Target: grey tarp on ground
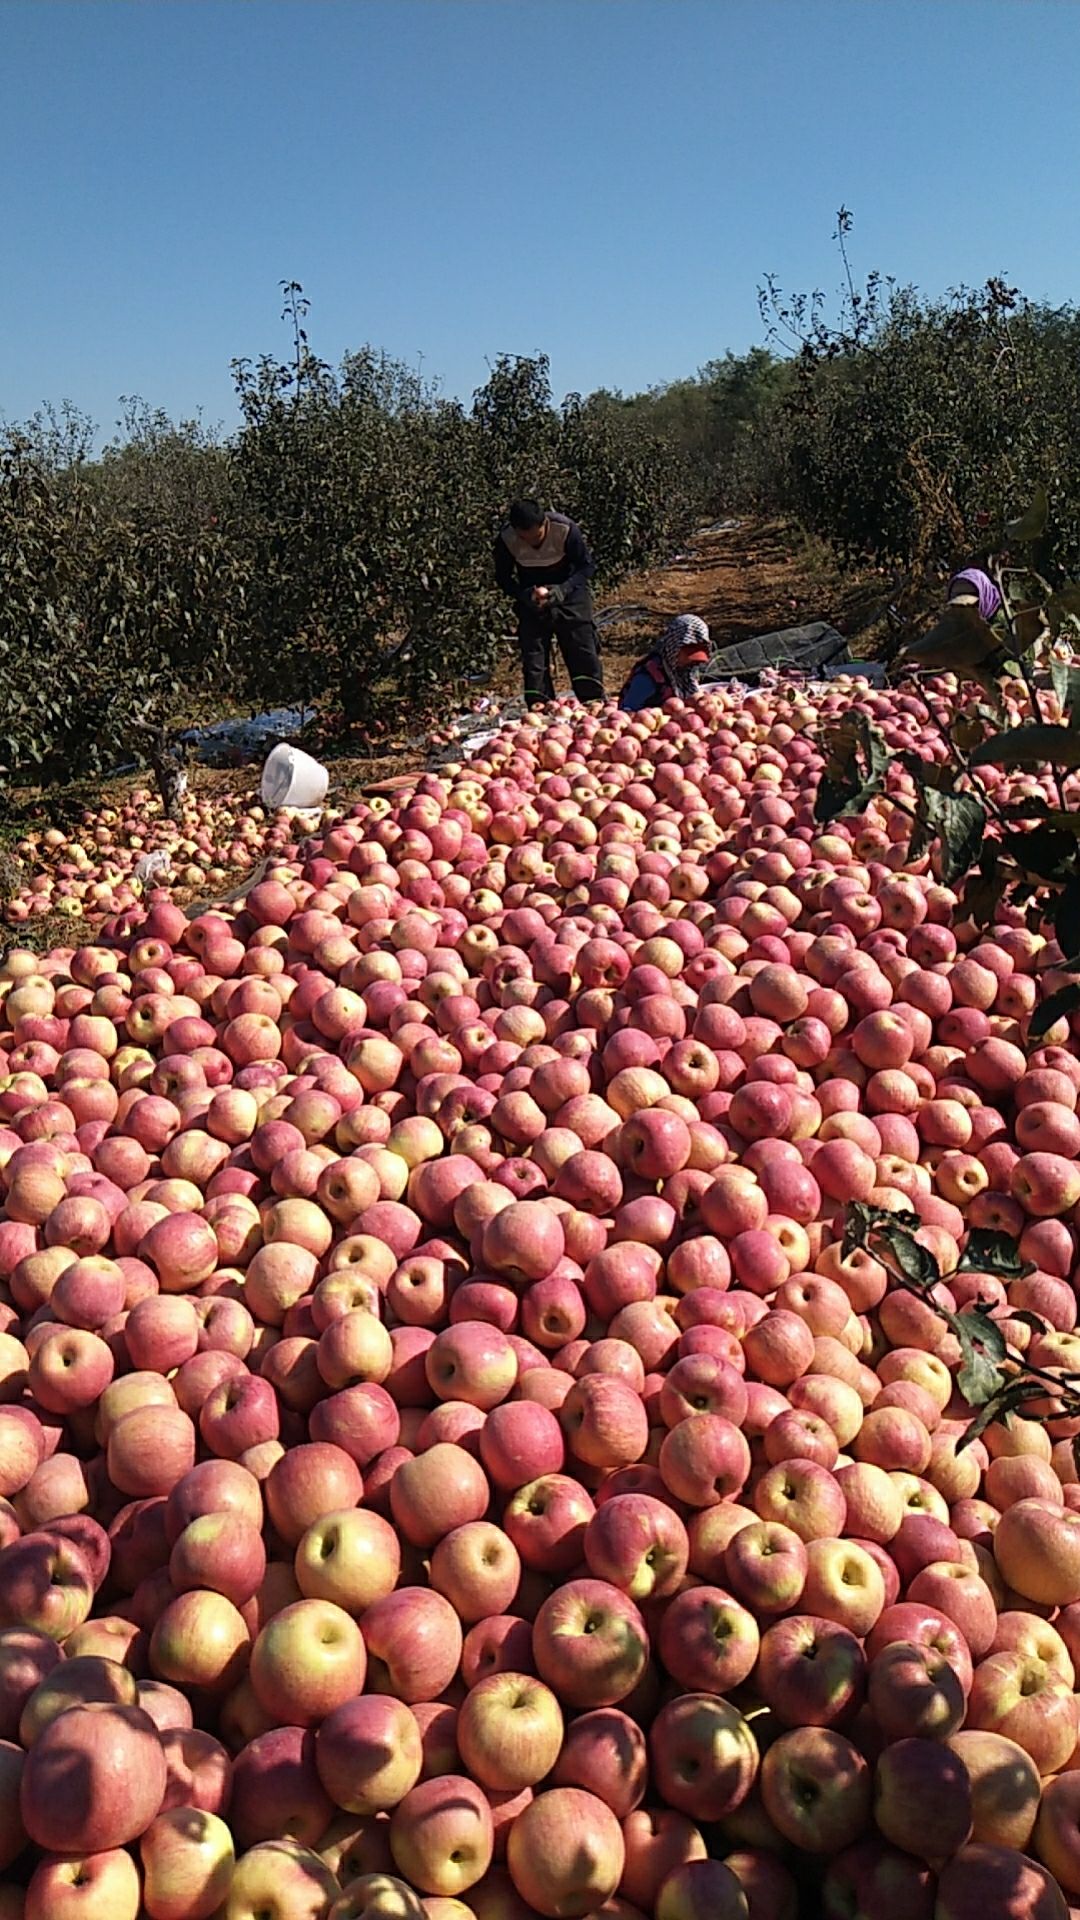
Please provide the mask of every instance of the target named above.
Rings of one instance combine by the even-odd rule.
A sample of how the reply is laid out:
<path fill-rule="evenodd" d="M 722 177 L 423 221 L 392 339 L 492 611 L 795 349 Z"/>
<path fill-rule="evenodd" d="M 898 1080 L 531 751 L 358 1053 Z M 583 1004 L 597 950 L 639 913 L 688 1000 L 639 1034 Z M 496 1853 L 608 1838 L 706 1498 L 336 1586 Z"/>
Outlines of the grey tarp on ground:
<path fill-rule="evenodd" d="M 885 685 L 884 671 L 879 662 L 857 660 L 851 656 L 846 639 L 826 621 L 819 621 L 774 632 L 723 648 L 714 653 L 702 676 L 703 684 L 735 679 L 746 684 L 765 671 L 792 671 L 813 679 L 829 679 L 851 671 L 862 674 L 874 684 Z"/>

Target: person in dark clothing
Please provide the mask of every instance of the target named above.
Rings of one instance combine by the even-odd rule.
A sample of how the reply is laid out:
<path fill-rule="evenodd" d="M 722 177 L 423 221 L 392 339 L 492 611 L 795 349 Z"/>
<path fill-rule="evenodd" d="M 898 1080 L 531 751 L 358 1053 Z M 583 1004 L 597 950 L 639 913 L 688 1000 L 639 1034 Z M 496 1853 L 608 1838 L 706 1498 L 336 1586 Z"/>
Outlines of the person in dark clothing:
<path fill-rule="evenodd" d="M 693 698 L 697 690 L 701 667 L 708 662 L 711 652 L 709 628 L 704 620 L 695 615 L 681 615 L 674 619 L 654 647 L 636 663 L 620 695 L 619 706 L 622 711 L 637 712 L 675 697 L 685 700 Z"/>
<path fill-rule="evenodd" d="M 590 581 L 596 567 L 580 528 L 565 515 L 546 510 L 533 500 L 515 501 L 495 544 L 494 556 L 497 584 L 516 604 L 526 703 L 529 707 L 556 698 L 552 672 L 552 645 L 557 642 L 576 696 L 583 701 L 603 700 L 604 692 Z"/>

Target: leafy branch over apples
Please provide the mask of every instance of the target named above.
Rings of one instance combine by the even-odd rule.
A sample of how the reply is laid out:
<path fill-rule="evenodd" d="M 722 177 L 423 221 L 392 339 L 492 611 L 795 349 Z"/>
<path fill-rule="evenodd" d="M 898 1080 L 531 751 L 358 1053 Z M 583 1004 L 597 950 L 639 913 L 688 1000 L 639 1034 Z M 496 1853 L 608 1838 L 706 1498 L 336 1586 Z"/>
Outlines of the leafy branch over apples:
<path fill-rule="evenodd" d="M 984 1307 L 970 1306 L 955 1312 L 939 1303 L 933 1293 L 945 1278 L 935 1255 L 915 1237 L 922 1222 L 914 1212 L 885 1209 L 854 1201 L 846 1208 L 842 1246 L 844 1256 L 863 1249 L 884 1267 L 893 1285 L 918 1297 L 951 1330 L 962 1352 L 955 1384 L 974 1415 L 957 1446 L 960 1451 L 992 1424 L 1022 1410 L 1041 1424 L 1080 1416 L 1080 1373 L 1053 1370 L 1033 1364 L 1009 1345 L 1002 1327 Z M 1013 1237 L 995 1230 L 969 1229 L 956 1273 L 982 1274 L 1016 1280 L 1034 1269 L 1022 1260 Z M 1011 1314 L 1045 1332 L 1048 1328 L 1038 1315 Z M 1073 1446 L 1080 1467 L 1080 1435 Z"/>

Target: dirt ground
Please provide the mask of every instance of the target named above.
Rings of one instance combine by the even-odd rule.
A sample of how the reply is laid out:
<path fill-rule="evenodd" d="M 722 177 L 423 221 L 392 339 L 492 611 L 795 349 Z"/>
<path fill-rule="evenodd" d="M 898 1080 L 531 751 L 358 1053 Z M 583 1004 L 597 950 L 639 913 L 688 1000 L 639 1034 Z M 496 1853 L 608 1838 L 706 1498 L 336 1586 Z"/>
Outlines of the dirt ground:
<path fill-rule="evenodd" d="M 630 666 L 671 617 L 681 613 L 699 613 L 710 625 L 714 647 L 718 649 L 773 631 L 819 619 L 829 620 L 841 633 L 853 633 L 882 598 L 883 584 L 878 578 L 843 578 L 826 551 L 783 522 L 746 520 L 727 531 L 699 533 L 686 552 L 665 566 L 628 581 L 601 606 L 600 613 L 627 608 L 627 619 L 605 624 L 602 632 L 605 682 L 609 692 L 618 693 Z M 857 650 L 867 650 L 859 640 Z"/>

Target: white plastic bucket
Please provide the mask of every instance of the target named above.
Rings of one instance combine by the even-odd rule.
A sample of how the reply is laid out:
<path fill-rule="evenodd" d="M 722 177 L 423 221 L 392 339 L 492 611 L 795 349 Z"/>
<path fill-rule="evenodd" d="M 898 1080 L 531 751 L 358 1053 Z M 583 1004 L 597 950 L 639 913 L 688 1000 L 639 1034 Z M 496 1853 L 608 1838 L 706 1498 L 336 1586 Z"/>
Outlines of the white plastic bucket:
<path fill-rule="evenodd" d="M 320 807 L 326 797 L 329 784 L 329 771 L 319 762 L 298 748 L 282 743 L 272 750 L 264 765 L 261 781 L 261 796 L 264 804 L 275 809 L 287 807 L 302 810 Z"/>

